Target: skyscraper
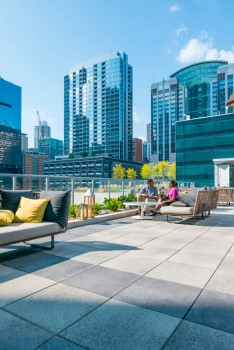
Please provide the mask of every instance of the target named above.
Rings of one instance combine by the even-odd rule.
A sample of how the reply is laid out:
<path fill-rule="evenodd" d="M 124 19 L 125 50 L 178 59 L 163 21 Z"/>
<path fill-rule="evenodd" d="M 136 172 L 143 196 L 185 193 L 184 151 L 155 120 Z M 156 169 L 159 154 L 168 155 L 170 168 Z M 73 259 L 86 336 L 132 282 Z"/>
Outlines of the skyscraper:
<path fill-rule="evenodd" d="M 28 149 L 28 135 L 24 133 L 21 133 L 21 150 L 23 151 Z"/>
<path fill-rule="evenodd" d="M 128 57 L 125 53 L 114 52 L 82 63 L 72 68 L 69 74 L 64 77 L 64 146 L 65 154 L 71 154 L 78 156 L 84 152 L 88 155 L 105 155 L 114 157 L 121 160 L 132 160 L 132 138 L 133 128 L 132 115 L 133 107 L 132 84 L 132 66 L 128 64 Z"/>
<path fill-rule="evenodd" d="M 22 169 L 21 154 L 21 87 L 4 80 L 0 76 L 0 173 L 21 173 Z"/>
<path fill-rule="evenodd" d="M 41 120 L 40 125 L 34 127 L 34 148 L 39 149 L 39 141 L 40 139 L 49 138 L 51 137 L 51 130 L 50 126 L 48 126 L 46 121 L 42 121 Z"/>
<path fill-rule="evenodd" d="M 151 123 L 148 123 L 147 126 L 147 142 L 151 144 L 151 137 L 152 139 L 151 134 Z"/>
<path fill-rule="evenodd" d="M 55 159 L 56 156 L 60 156 L 63 155 L 63 141 L 61 140 L 49 137 L 44 137 L 44 138 L 39 140 L 39 152 L 43 153 L 46 160 L 51 159 L 51 160 Z"/>
<path fill-rule="evenodd" d="M 165 160 L 175 162 L 175 122 L 183 119 L 185 115 L 189 119 L 198 118 L 211 115 L 212 110 L 211 105 L 212 93 L 211 82 L 217 80 L 217 71 L 228 64 L 226 61 L 207 61 L 191 65 L 180 70 L 171 75 L 169 80 L 164 80 L 160 82 L 152 84 L 151 89 L 151 113 L 152 135 L 152 140 L 151 147 L 152 157 L 151 161 L 154 162 Z M 215 96 L 215 90 L 218 87 L 214 85 L 214 98 Z"/>
<path fill-rule="evenodd" d="M 133 138 L 133 160 L 137 162 L 142 162 L 142 150 L 143 152 L 142 143 L 142 139 L 137 138 Z"/>

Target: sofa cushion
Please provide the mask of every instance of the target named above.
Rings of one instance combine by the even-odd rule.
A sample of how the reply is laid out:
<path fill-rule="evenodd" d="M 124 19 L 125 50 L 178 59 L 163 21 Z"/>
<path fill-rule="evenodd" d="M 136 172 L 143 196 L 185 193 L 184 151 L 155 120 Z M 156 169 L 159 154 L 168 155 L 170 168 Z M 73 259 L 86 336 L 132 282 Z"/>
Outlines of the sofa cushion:
<path fill-rule="evenodd" d="M 178 197 L 179 201 L 180 201 L 186 205 L 190 207 L 193 207 L 195 205 L 196 195 L 192 194 L 180 194 Z"/>
<path fill-rule="evenodd" d="M 193 207 L 180 207 L 166 206 L 161 208 L 161 213 L 167 215 L 176 215 L 180 216 L 187 215 L 192 215 L 193 213 Z"/>
<path fill-rule="evenodd" d="M 12 211 L 6 210 L 0 210 L 0 226 L 7 226 L 11 224 L 13 222 L 14 218 L 14 213 Z"/>
<path fill-rule="evenodd" d="M 49 198 L 43 199 L 30 199 L 23 197 L 21 197 L 20 203 L 18 208 L 15 214 L 15 217 L 14 222 L 37 223 L 38 223 L 42 222 L 47 205 L 50 200 Z"/>
<path fill-rule="evenodd" d="M 174 207 L 186 207 L 186 204 L 181 201 L 175 201 L 170 204 L 170 205 Z"/>
<path fill-rule="evenodd" d="M 69 208 L 70 204 L 70 192 L 72 191 L 42 191 L 40 195 L 41 200 L 42 199 L 46 198 L 50 198 L 50 202 L 48 203 L 44 216 L 44 221 L 55 222 L 62 226 L 64 228 L 66 227 L 68 219 Z"/>
<path fill-rule="evenodd" d="M 2 200 L 2 209 L 5 210 L 9 210 L 13 212 L 15 214 L 18 208 L 20 201 L 21 196 L 28 198 L 33 199 L 33 194 L 32 190 L 19 190 L 15 191 L 11 190 L 1 190 L 0 192 Z"/>
<path fill-rule="evenodd" d="M 54 233 L 58 233 L 62 231 L 61 226 L 55 223 L 47 222 L 43 222 L 41 223 L 13 223 L 9 226 L 1 227 L 0 234 L 0 245 L 5 245 L 13 243 L 19 241 L 24 241 L 38 237 L 42 236 L 46 236 Z"/>

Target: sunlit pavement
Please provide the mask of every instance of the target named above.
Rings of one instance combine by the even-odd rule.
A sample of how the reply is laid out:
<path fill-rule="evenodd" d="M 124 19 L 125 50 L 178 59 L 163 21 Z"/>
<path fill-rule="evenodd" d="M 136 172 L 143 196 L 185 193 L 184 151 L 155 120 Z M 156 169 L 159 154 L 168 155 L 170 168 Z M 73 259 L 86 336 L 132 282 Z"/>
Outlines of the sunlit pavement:
<path fill-rule="evenodd" d="M 156 216 L 153 221 L 138 221 L 128 218 L 72 229 L 61 235 L 57 236 L 55 248 L 49 252 L 27 247 L 22 244 L 0 249 L 0 349 L 77 349 L 104 350 L 211 349 L 234 349 L 234 207 L 220 207 L 204 220 L 198 220 L 194 225 L 171 223 L 167 223 L 165 216 Z"/>

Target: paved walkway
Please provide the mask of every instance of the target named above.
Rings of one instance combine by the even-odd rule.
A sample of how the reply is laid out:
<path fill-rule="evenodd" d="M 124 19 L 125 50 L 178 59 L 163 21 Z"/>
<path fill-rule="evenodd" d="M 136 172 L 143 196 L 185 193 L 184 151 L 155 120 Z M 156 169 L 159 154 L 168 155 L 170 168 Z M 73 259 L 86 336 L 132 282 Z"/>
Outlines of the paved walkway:
<path fill-rule="evenodd" d="M 199 221 L 194 225 L 167 223 L 165 217 L 157 216 L 154 221 L 135 221 L 129 218 L 70 230 L 58 237 L 55 250 L 44 252 L 19 245 L 0 249 L 0 349 L 7 350 L 11 349 L 24 350 L 30 349 L 95 350 L 153 350 L 234 349 L 234 207 L 220 207 L 207 219 Z"/>

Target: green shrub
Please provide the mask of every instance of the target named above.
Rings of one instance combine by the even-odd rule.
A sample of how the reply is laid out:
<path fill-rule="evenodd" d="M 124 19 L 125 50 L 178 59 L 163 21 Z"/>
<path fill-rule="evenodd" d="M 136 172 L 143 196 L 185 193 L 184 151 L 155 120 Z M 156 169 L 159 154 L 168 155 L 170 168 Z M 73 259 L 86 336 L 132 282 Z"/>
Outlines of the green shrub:
<path fill-rule="evenodd" d="M 69 210 L 69 217 L 75 218 L 76 216 L 76 204 L 71 204 Z"/>
<path fill-rule="evenodd" d="M 115 198 L 111 199 L 104 198 L 104 205 L 106 209 L 111 211 L 114 212 L 118 210 L 119 209 L 123 208 L 123 205 L 121 201 Z"/>
<path fill-rule="evenodd" d="M 95 203 L 95 205 L 93 205 L 93 208 L 94 214 L 98 215 L 98 213 L 99 215 L 102 209 L 102 207 L 99 203 Z"/>
<path fill-rule="evenodd" d="M 119 199 L 122 203 L 125 202 L 136 202 L 137 200 L 137 198 L 135 194 L 131 194 L 131 193 L 127 195 L 122 195 L 118 197 L 118 201 Z"/>

